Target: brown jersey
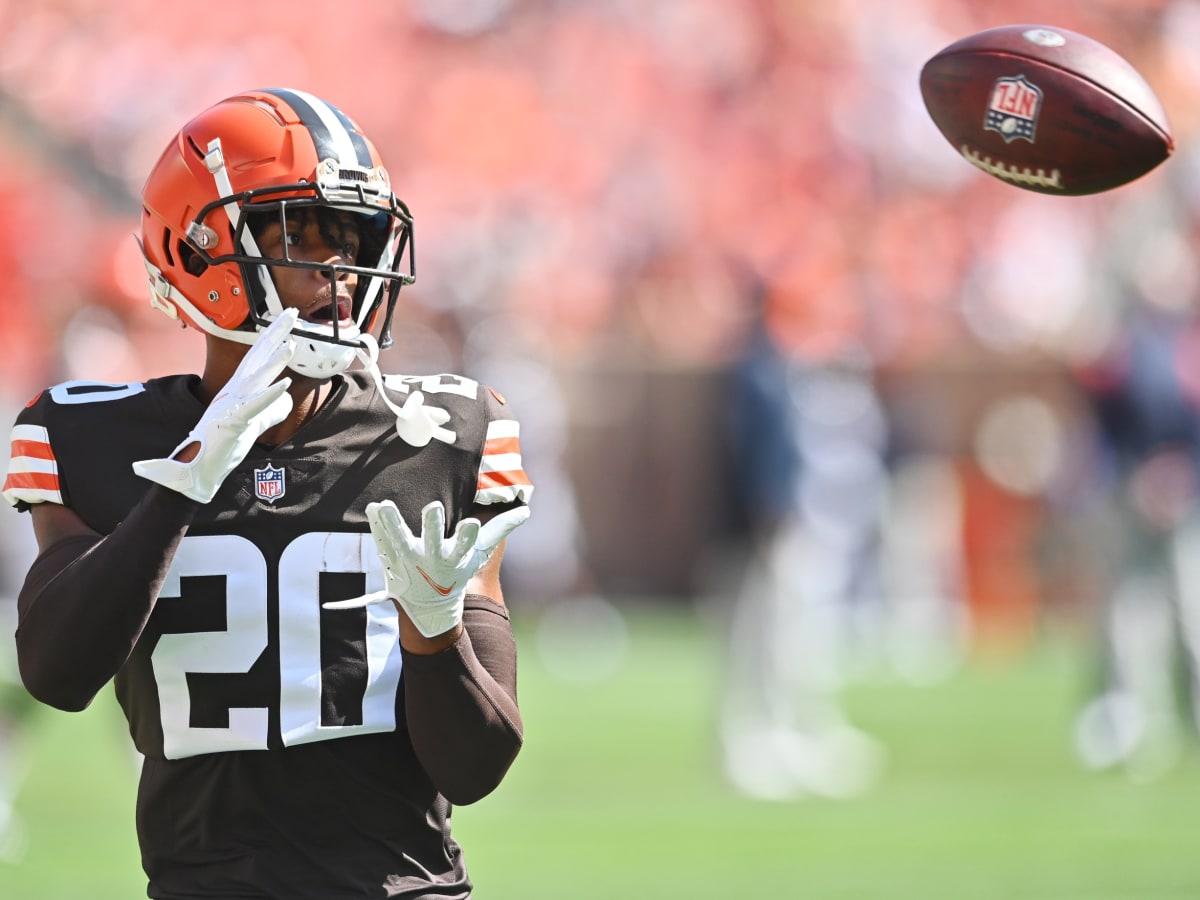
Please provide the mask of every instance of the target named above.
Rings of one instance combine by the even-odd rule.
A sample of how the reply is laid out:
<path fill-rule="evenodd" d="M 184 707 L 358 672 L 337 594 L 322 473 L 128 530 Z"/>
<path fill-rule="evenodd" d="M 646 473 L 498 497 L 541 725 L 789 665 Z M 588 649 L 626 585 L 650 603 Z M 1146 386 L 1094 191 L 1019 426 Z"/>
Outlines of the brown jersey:
<path fill-rule="evenodd" d="M 196 516 L 178 550 L 149 621 L 114 684 L 136 746 L 146 757 L 138 796 L 137 825 L 152 898 L 467 897 L 470 884 L 458 845 L 450 835 L 450 808 L 418 764 L 406 730 L 397 614 L 391 603 L 331 611 L 322 605 L 386 587 L 364 513 L 367 502 L 391 498 L 409 523 L 420 523 L 420 509 L 435 499 L 444 504 L 450 529 L 465 516 L 487 516 L 487 507 L 526 502 L 532 489 L 522 469 L 516 421 L 499 394 L 463 376 L 386 377 L 396 403 L 415 390 L 451 415 L 439 437 L 418 448 L 402 440 L 373 380 L 360 372 L 336 380 L 333 397 L 290 440 L 273 448 L 256 445 Z M 67 383 L 45 391 L 18 416 L 4 496 L 19 509 L 38 502 L 62 502 L 100 533 L 112 531 L 150 486 L 131 471 L 132 461 L 163 456 L 183 440 L 203 412 L 192 376 L 174 376 L 136 385 Z"/>

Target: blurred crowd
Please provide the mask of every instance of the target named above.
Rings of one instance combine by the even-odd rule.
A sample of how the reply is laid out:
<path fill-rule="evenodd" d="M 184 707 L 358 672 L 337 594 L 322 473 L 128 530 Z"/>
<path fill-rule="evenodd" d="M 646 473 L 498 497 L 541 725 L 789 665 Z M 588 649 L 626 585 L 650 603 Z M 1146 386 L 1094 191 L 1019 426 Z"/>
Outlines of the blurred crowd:
<path fill-rule="evenodd" d="M 802 630 L 847 653 L 816 661 L 825 685 L 866 658 L 920 679 L 973 649 L 1024 647 L 1049 614 L 1100 627 L 1128 571 L 1113 564 L 1128 540 L 1111 516 L 1139 514 L 1122 497 L 1141 460 L 1159 446 L 1150 432 L 1137 452 L 1113 443 L 1137 422 L 1106 430 L 1105 401 L 1141 375 L 1131 336 L 1151 332 L 1179 351 L 1165 374 L 1189 422 L 1199 395 L 1200 157 L 1191 147 L 1200 109 L 1200 1 L 1100 0 L 1093 2 L 910 0 L 365 0 L 336 8 L 295 0 L 170 5 L 148 0 L 0 0 L 0 268 L 6 284 L 0 343 L 0 409 L 13 408 L 43 384 L 69 377 L 124 381 L 196 367 L 202 343 L 151 311 L 135 242 L 141 181 L 181 119 L 242 88 L 289 85 L 332 98 L 373 136 L 416 219 L 417 272 L 383 368 L 399 371 L 462 370 L 500 385 L 521 411 L 527 462 L 538 484 L 538 513 L 511 545 L 511 576 L 532 602 L 591 596 L 700 598 L 730 584 L 723 562 L 756 558 L 766 516 L 798 519 L 778 540 L 804 543 L 806 595 L 820 598 Z M 1139 182 L 1104 195 L 1064 200 L 1021 191 L 987 177 L 958 157 L 927 118 L 917 85 L 922 62 L 951 41 L 987 27 L 1024 22 L 1075 29 L 1108 44 L 1136 65 L 1162 98 L 1177 136 L 1177 156 Z M 738 379 L 762 353 L 775 360 L 784 395 L 771 401 L 800 411 L 796 433 L 746 470 L 738 442 L 770 439 L 767 421 L 747 421 Z M 1087 759 L 1110 762 L 1132 725 L 1108 708 L 1094 715 Z M 1192 515 L 1185 481 L 1169 482 L 1174 526 Z M 846 568 L 873 575 L 847 585 Z"/>

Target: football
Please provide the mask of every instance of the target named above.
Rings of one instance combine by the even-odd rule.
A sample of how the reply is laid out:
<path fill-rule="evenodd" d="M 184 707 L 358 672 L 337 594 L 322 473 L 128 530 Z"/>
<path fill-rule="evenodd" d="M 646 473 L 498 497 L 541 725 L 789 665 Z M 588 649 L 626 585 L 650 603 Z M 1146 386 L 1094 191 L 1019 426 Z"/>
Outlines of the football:
<path fill-rule="evenodd" d="M 1085 195 L 1109 190 L 1141 177 L 1167 159 L 1175 145 L 1163 105 L 1141 74 L 1115 51 L 1089 37 L 1060 28 L 1038 25 L 1011 25 L 982 31 L 950 44 L 928 60 L 920 73 L 920 88 L 928 114 L 949 143 L 980 170 L 1018 188 L 1054 195 Z"/>

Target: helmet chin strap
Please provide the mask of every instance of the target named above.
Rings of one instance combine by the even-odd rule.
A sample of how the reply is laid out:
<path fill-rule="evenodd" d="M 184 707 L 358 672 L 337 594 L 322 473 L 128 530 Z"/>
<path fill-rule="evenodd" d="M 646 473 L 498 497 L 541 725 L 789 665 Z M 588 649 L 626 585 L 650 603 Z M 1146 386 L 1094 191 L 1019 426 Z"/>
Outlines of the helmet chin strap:
<path fill-rule="evenodd" d="M 358 347 L 305 339 L 299 322 L 293 333 L 297 338 L 297 350 L 288 366 L 299 374 L 324 379 L 344 372 L 357 358 L 371 377 L 383 402 L 396 416 L 396 427 L 399 437 L 413 447 L 423 447 L 435 439 L 451 444 L 456 440 L 456 432 L 443 427 L 451 416 L 444 409 L 425 405 L 423 392 L 416 390 L 411 392 L 402 406 L 398 406 L 389 396 L 378 362 L 380 350 L 377 339 L 369 332 L 358 333 Z M 246 344 L 252 344 L 258 333 L 220 328 L 205 316 L 146 259 L 146 265 L 151 281 L 153 307 L 178 320 L 180 309 L 185 310 L 191 320 L 208 333 L 229 340 Z"/>
<path fill-rule="evenodd" d="M 356 346 L 309 338 L 306 331 L 323 327 L 300 321 L 292 331 L 298 347 L 289 367 L 301 375 L 321 379 L 330 378 L 346 370 L 363 351 Z M 181 310 L 196 327 L 216 337 L 242 344 L 252 344 L 262 330 L 258 327 L 253 331 L 221 328 L 214 323 L 181 292 L 170 283 L 153 264 L 144 259 L 151 285 L 151 306 L 178 321 Z M 373 337 L 365 333 L 358 333 L 357 340 L 364 345 L 368 340 L 378 354 L 378 346 Z"/>

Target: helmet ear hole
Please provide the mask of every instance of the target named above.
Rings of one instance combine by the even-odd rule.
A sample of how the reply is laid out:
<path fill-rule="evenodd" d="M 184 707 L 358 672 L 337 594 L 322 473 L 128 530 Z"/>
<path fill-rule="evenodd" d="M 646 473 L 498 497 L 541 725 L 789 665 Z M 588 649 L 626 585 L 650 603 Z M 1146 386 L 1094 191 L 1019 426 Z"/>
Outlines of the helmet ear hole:
<path fill-rule="evenodd" d="M 171 234 L 169 230 L 163 231 L 162 250 L 168 266 L 175 266 L 175 259 L 171 249 Z"/>
<path fill-rule="evenodd" d="M 186 244 L 181 241 L 178 244 L 178 255 L 185 270 L 194 277 L 199 277 L 207 270 L 208 264 L 202 257 Z"/>
<path fill-rule="evenodd" d="M 187 144 L 195 155 L 200 159 L 203 160 L 206 154 L 203 149 L 199 146 L 194 138 L 189 134 L 186 139 Z"/>

